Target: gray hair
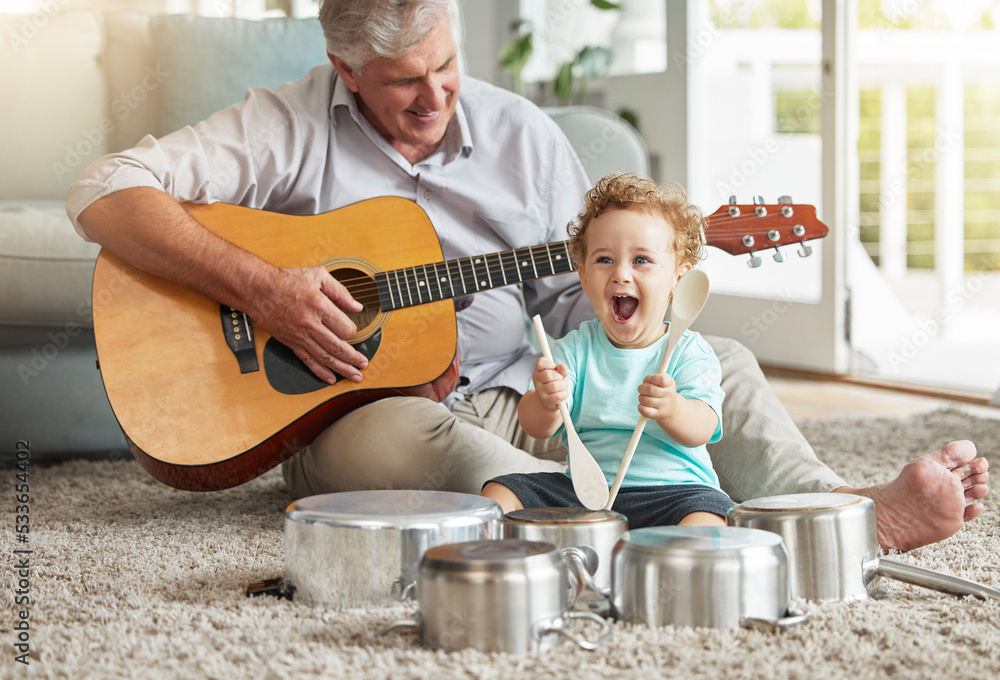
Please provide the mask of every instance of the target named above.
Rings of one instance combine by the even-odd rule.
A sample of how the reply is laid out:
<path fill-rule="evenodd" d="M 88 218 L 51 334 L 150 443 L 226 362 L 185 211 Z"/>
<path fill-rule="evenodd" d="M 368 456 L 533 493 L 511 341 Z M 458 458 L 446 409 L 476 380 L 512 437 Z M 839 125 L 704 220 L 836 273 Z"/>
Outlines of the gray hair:
<path fill-rule="evenodd" d="M 460 11 L 458 0 L 322 0 L 319 17 L 327 43 L 327 51 L 345 62 L 353 71 L 360 72 L 367 63 L 378 57 L 395 59 L 409 54 L 444 18 L 449 21 L 453 37 L 460 24 Z"/>

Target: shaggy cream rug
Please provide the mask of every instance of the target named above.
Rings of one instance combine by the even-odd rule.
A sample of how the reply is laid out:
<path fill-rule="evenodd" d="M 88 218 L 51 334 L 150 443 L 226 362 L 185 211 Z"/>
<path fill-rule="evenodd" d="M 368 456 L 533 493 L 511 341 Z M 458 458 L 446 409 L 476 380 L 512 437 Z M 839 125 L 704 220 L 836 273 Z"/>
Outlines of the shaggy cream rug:
<path fill-rule="evenodd" d="M 566 642 L 541 655 L 524 657 L 473 652 L 439 653 L 415 647 L 413 635 L 397 633 L 379 637 L 378 628 L 411 612 L 407 609 L 329 613 L 271 597 L 247 598 L 243 590 L 248 583 L 283 571 L 283 512 L 290 499 L 276 470 L 235 490 L 202 494 L 177 491 L 154 481 L 131 459 L 31 467 L 30 602 L 26 608 L 14 602 L 20 579 L 9 565 L 16 548 L 11 491 L 15 471 L 6 468 L 3 546 L 0 677 L 75 678 L 489 678 L 821 678 L 995 678 L 1000 676 L 1000 602 L 955 597 L 885 580 L 886 599 L 845 605 L 804 603 L 813 618 L 807 624 L 779 633 L 752 630 L 722 631 L 670 627 L 651 629 L 615 624 L 612 639 L 596 652 L 585 652 Z M 949 410 L 901 420 L 814 421 L 801 426 L 821 457 L 852 482 L 867 483 L 888 479 L 915 454 L 932 450 L 951 438 L 972 438 L 1000 475 L 1000 422 Z M 1000 514 L 995 492 L 982 516 L 947 541 L 902 555 L 899 559 L 1000 587 Z M 30 667 L 17 662 L 15 615 L 28 610 Z"/>

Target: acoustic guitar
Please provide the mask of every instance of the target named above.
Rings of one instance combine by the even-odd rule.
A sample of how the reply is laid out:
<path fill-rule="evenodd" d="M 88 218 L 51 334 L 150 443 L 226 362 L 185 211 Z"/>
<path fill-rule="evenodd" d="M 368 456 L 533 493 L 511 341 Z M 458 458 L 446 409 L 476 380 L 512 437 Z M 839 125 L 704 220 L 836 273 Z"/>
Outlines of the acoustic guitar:
<path fill-rule="evenodd" d="M 249 316 L 133 267 L 106 251 L 99 253 L 94 276 L 94 324 L 99 365 L 109 401 L 136 459 L 157 479 L 175 488 L 206 491 L 228 488 L 253 479 L 305 447 L 334 420 L 357 407 L 392 395 L 416 395 L 440 401 L 453 390 L 458 380 L 455 297 L 574 270 L 565 241 L 446 261 L 430 220 L 419 206 L 406 199 L 382 196 L 317 216 L 291 216 L 218 203 L 184 206 L 194 218 L 212 232 L 279 267 L 325 266 L 365 308 L 353 318 L 360 331 L 350 342 L 370 360 L 360 384 L 343 379 L 331 385 L 318 379 L 286 346 L 255 327 Z M 725 205 L 706 219 L 705 242 L 732 254 L 750 253 L 822 237 L 828 233 L 812 206 L 786 204 Z"/>

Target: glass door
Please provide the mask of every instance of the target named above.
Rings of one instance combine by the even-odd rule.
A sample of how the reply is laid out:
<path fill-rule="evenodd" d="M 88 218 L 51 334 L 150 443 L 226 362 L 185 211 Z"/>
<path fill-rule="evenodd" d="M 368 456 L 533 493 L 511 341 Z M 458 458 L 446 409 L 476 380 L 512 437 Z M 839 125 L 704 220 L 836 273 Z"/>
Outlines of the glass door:
<path fill-rule="evenodd" d="M 845 114 L 851 100 L 851 69 L 847 57 L 848 23 L 836 19 L 848 11 L 836 3 L 706 0 L 688 2 L 687 41 L 683 66 L 687 73 L 690 151 L 689 189 L 696 202 L 710 210 L 722 205 L 723 212 L 709 220 L 709 241 L 716 227 L 739 229 L 749 254 L 737 258 L 711 247 L 703 266 L 711 278 L 713 294 L 696 327 L 699 331 L 735 338 L 752 350 L 762 364 L 842 374 L 849 368 L 846 325 L 848 297 L 844 279 L 848 216 L 844 198 L 852 186 L 850 120 Z M 797 226 L 805 243 L 777 248 Z M 730 216 L 729 202 L 739 207 Z"/>
<path fill-rule="evenodd" d="M 856 295 L 852 318 L 852 368 L 857 374 L 893 381 L 995 394 L 1000 383 L 1000 227 L 1000 64 L 1000 2 L 943 3 L 861 0 L 858 20 L 859 154 L 860 183 L 858 236 L 865 255 L 850 272 L 850 286 L 866 295 Z"/>

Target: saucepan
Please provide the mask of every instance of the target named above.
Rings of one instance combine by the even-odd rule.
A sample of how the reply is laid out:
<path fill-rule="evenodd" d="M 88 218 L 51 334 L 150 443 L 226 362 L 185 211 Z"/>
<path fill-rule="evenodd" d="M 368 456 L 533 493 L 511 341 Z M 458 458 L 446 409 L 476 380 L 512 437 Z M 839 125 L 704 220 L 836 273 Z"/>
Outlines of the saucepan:
<path fill-rule="evenodd" d="M 783 495 L 750 500 L 735 506 L 729 511 L 728 522 L 735 527 L 751 528 L 773 532 L 782 537 L 789 554 L 791 593 L 793 597 L 832 602 L 844 602 L 867 599 L 877 591 L 878 578 L 882 576 L 950 594 L 1000 599 L 1000 590 L 957 577 L 882 557 L 877 536 L 875 505 L 870 499 L 851 494 L 820 493 Z"/>
<path fill-rule="evenodd" d="M 494 501 L 470 494 L 419 490 L 373 490 L 325 494 L 304 498 L 291 504 L 285 513 L 285 578 L 250 586 L 249 593 L 270 592 L 308 605 L 331 609 L 367 608 L 391 606 L 413 599 L 419 561 L 428 548 L 442 544 L 498 538 L 502 509 Z"/>
<path fill-rule="evenodd" d="M 393 622 L 381 630 L 382 635 L 394 630 L 407 629 L 418 631 L 421 646 L 449 652 L 469 648 L 484 652 L 533 653 L 548 650 L 565 637 L 584 649 L 594 649 L 608 639 L 612 630 L 607 621 L 593 613 L 571 611 L 573 598 L 580 586 L 562 551 L 551 543 L 513 539 L 503 539 L 442 545 L 429 548 L 421 559 L 416 590 L 419 610 L 413 617 Z M 571 629 L 572 621 L 587 619 L 600 625 L 601 633 L 595 641 L 584 639 Z"/>
<path fill-rule="evenodd" d="M 732 527 L 663 526 L 632 530 L 622 535 L 613 552 L 611 609 L 614 617 L 628 623 L 646 624 L 651 627 L 678 625 L 727 629 L 756 626 L 779 629 L 807 621 L 809 615 L 789 609 L 790 596 L 787 555 L 780 536 L 762 530 Z"/>
<path fill-rule="evenodd" d="M 610 597 L 611 577 L 611 556 L 617 541 L 627 529 L 627 520 L 623 514 L 609 510 L 592 510 L 582 507 L 553 507 L 516 510 L 504 515 L 502 523 L 503 537 L 546 542 L 551 543 L 562 549 L 577 548 L 578 552 L 568 554 L 569 560 L 584 558 L 588 576 L 584 584 L 588 589 L 605 598 Z"/>

